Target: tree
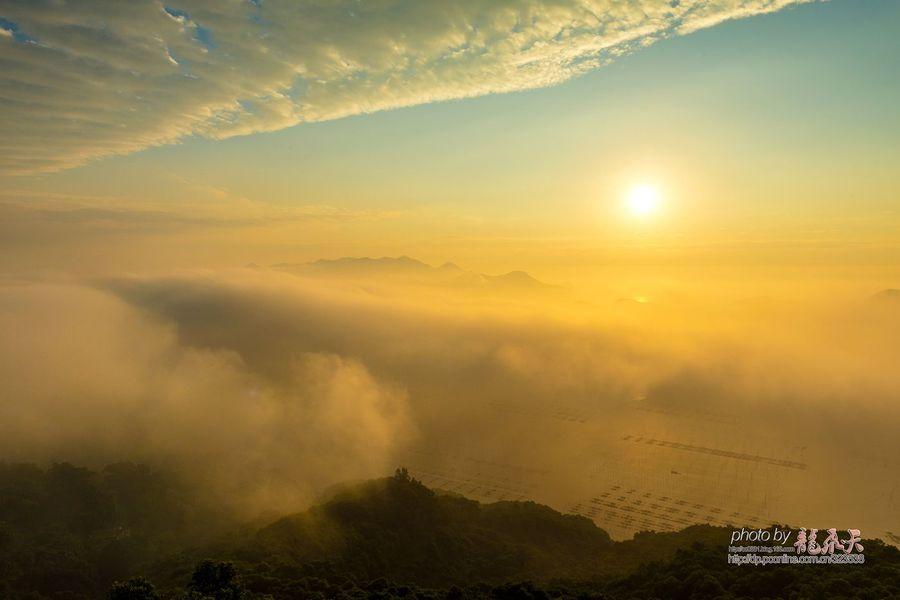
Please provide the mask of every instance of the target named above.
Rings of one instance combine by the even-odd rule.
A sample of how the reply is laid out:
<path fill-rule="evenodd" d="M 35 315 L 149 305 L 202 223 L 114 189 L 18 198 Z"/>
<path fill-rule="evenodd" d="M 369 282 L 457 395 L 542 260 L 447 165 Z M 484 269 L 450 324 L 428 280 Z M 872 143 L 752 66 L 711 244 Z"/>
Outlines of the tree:
<path fill-rule="evenodd" d="M 218 562 L 208 559 L 198 564 L 195 569 L 188 587 L 192 593 L 189 597 L 213 598 L 217 600 L 238 600 L 244 597 L 244 592 L 237 579 L 237 570 L 231 562 Z"/>
<path fill-rule="evenodd" d="M 138 577 L 125 582 L 116 582 L 111 588 L 107 594 L 107 600 L 159 600 L 160 596 L 157 593 L 152 583 L 142 577 Z"/>

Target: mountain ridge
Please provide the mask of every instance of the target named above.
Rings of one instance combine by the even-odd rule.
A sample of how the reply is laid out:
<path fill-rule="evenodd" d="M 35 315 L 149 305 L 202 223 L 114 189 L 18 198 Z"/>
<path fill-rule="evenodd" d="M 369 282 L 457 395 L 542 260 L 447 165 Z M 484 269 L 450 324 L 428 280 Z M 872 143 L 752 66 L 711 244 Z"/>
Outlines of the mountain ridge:
<path fill-rule="evenodd" d="M 377 277 L 392 281 L 399 281 L 404 283 L 439 284 L 472 289 L 485 289 L 495 291 L 552 291 L 560 288 L 538 280 L 523 270 L 515 270 L 497 275 L 492 275 L 466 270 L 451 262 L 446 262 L 437 267 L 406 255 L 395 257 L 344 257 L 333 259 L 323 259 L 302 263 L 279 263 L 271 265 L 272 269 L 298 275 L 355 277 L 360 278 Z"/>

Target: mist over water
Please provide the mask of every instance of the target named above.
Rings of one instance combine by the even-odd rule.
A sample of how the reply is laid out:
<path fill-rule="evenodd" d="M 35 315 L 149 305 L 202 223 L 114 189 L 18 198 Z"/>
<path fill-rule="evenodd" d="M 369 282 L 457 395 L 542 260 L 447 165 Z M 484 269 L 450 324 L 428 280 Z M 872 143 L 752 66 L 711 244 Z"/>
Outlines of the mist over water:
<path fill-rule="evenodd" d="M 11 280 L 0 288 L 0 409 L 0 456 L 7 461 L 67 461 L 97 465 L 124 460 L 141 461 L 187 474 L 207 492 L 241 516 L 300 510 L 332 483 L 384 475 L 400 464 L 428 485 L 482 500 L 529 499 L 588 516 L 619 539 L 641 530 L 675 530 L 694 523 L 854 527 L 871 536 L 900 532 L 898 411 L 900 306 L 891 296 L 822 295 L 813 282 L 805 294 L 786 299 L 764 292 L 742 298 L 718 293 L 715 283 L 682 282 L 680 301 L 598 295 L 586 285 L 552 287 L 522 276 L 500 279 L 431 270 L 360 269 L 256 268 L 147 276 L 116 276 L 86 281 Z"/>

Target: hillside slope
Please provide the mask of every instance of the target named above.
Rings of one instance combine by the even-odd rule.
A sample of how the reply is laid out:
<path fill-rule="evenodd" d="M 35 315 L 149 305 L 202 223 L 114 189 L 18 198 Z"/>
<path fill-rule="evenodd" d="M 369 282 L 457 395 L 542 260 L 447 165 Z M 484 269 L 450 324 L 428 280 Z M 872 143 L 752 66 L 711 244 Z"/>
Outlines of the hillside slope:
<path fill-rule="evenodd" d="M 115 587 L 111 600 L 205 599 L 454 598 L 797 598 L 827 596 L 878 599 L 900 597 L 900 551 L 877 540 L 865 540 L 866 565 L 835 565 L 740 567 L 725 562 L 730 530 L 702 525 L 671 533 L 643 533 L 626 542 L 614 542 L 589 519 L 557 512 L 532 502 L 502 502 L 487 504 L 431 491 L 399 468 L 395 476 L 342 487 L 328 499 L 305 511 L 261 524 L 239 524 L 193 493 L 182 482 L 139 465 L 117 464 L 98 472 L 61 463 L 46 470 L 30 465 L 0 465 L 0 597 L 12 600 L 81 600 L 102 598 L 113 583 L 146 575 L 154 584 L 138 579 Z"/>

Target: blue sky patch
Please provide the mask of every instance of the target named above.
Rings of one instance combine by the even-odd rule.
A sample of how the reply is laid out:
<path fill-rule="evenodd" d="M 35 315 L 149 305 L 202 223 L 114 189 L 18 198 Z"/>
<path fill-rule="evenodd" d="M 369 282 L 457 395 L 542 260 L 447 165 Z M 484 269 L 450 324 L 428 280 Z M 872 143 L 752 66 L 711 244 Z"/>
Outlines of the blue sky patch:
<path fill-rule="evenodd" d="M 14 41 L 21 43 L 36 43 L 36 39 L 21 31 L 17 23 L 8 20 L 0 16 L 0 29 L 10 33 Z"/>

